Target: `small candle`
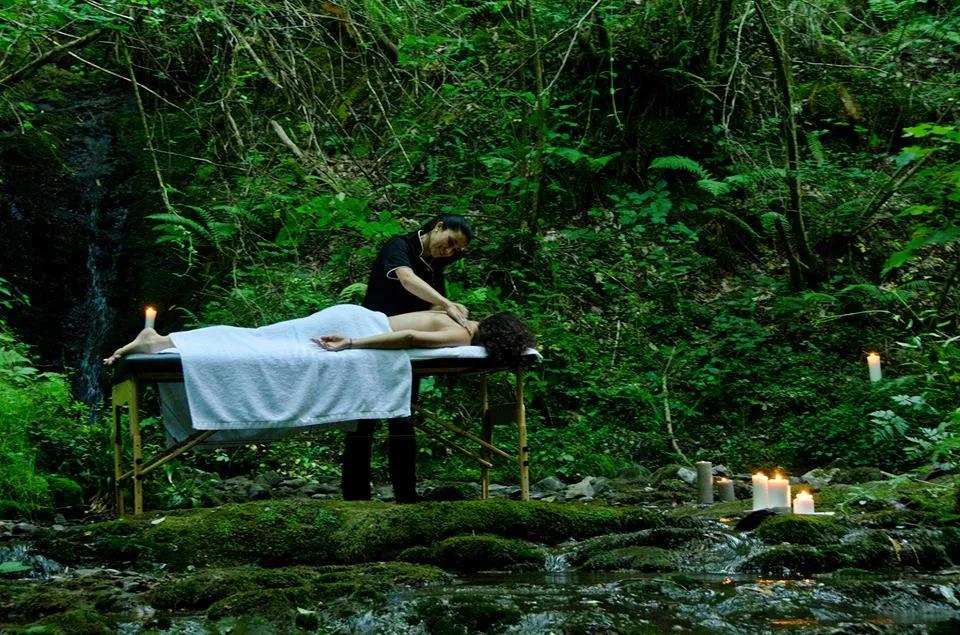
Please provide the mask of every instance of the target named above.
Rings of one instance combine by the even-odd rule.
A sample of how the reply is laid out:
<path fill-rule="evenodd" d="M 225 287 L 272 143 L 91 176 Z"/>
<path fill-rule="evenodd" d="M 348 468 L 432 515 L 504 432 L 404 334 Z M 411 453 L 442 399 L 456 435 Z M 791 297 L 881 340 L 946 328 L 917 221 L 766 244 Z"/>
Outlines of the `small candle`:
<path fill-rule="evenodd" d="M 871 382 L 876 382 L 882 380 L 882 375 L 880 363 L 880 357 L 878 353 L 869 353 L 867 356 L 869 375 Z"/>
<path fill-rule="evenodd" d="M 762 473 L 753 474 L 752 480 L 753 506 L 753 510 L 765 509 L 769 507 L 768 502 L 768 477 Z"/>
<path fill-rule="evenodd" d="M 700 461 L 696 463 L 697 473 L 697 480 L 699 496 L 699 502 L 702 504 L 711 504 L 714 502 L 713 497 L 712 464 L 707 461 Z"/>
<path fill-rule="evenodd" d="M 717 479 L 717 486 L 719 498 L 721 501 L 728 502 L 736 500 L 733 481 L 727 478 L 721 478 L 723 477 Z"/>
<path fill-rule="evenodd" d="M 807 491 L 801 491 L 795 496 L 793 503 L 793 514 L 814 514 L 814 501 L 811 493 Z"/>
<path fill-rule="evenodd" d="M 157 312 L 157 310 L 152 307 L 147 307 L 145 313 L 145 319 L 144 328 L 154 329 Z"/>
<path fill-rule="evenodd" d="M 774 477 L 768 481 L 768 506 L 772 508 L 785 508 L 789 510 L 791 506 L 790 491 L 789 481 L 778 473 Z"/>

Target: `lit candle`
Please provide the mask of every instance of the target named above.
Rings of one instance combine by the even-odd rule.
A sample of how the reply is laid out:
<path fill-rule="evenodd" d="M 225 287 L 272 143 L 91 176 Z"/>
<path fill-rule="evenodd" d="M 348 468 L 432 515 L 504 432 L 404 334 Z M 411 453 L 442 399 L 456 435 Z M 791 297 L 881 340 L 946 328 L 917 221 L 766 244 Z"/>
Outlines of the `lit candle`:
<path fill-rule="evenodd" d="M 869 353 L 867 356 L 869 375 L 871 382 L 876 382 L 882 380 L 882 375 L 880 363 L 880 357 L 878 353 Z"/>
<path fill-rule="evenodd" d="M 727 502 L 736 500 L 733 481 L 727 478 L 721 478 L 723 477 L 717 479 L 717 486 L 719 498 L 722 501 Z"/>
<path fill-rule="evenodd" d="M 753 474 L 752 480 L 753 506 L 753 510 L 765 509 L 769 507 L 768 502 L 768 477 L 762 473 Z"/>
<path fill-rule="evenodd" d="M 795 496 L 793 503 L 793 514 L 814 514 L 814 501 L 811 493 L 807 491 L 801 491 Z"/>
<path fill-rule="evenodd" d="M 154 329 L 157 312 L 157 310 L 152 307 L 147 307 L 145 313 L 145 319 L 144 328 Z"/>
<path fill-rule="evenodd" d="M 699 502 L 702 504 L 713 504 L 712 464 L 707 461 L 700 461 L 696 463 L 697 473 L 697 480 L 699 496 Z"/>
<path fill-rule="evenodd" d="M 789 510 L 791 506 L 789 481 L 778 473 L 774 477 L 768 481 L 768 506 L 772 508 L 785 508 Z"/>

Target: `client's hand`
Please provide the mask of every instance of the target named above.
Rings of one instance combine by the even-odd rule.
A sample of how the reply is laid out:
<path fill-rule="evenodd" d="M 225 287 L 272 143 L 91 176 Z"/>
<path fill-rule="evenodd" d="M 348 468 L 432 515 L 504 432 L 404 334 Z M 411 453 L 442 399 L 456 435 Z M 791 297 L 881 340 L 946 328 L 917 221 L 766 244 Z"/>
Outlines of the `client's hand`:
<path fill-rule="evenodd" d="M 310 340 L 326 350 L 334 352 L 349 349 L 352 343 L 352 339 L 345 336 L 335 335 L 330 336 L 322 336 L 319 338 L 313 338 Z"/>

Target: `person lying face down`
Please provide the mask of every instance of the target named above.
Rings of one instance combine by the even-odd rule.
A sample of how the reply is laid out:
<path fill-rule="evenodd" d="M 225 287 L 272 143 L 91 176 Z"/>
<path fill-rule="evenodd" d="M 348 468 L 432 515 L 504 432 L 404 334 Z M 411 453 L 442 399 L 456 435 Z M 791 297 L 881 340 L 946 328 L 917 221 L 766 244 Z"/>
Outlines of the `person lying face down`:
<path fill-rule="evenodd" d="M 465 326 L 460 325 L 444 311 L 419 311 L 388 317 L 390 332 L 355 338 L 343 335 L 323 335 L 311 340 L 327 351 L 340 351 L 352 348 L 382 349 L 427 348 L 474 345 L 485 346 L 490 357 L 498 361 L 508 361 L 518 357 L 535 344 L 531 330 L 518 318 L 511 313 L 499 313 L 478 322 L 467 320 Z M 142 330 L 135 339 L 103 360 L 104 364 L 111 365 L 120 358 L 130 353 L 152 353 L 176 347 L 170 335 L 161 335 L 151 328 Z"/>
<path fill-rule="evenodd" d="M 505 361 L 519 357 L 535 343 L 533 333 L 522 321 L 513 314 L 505 312 L 496 314 L 479 321 L 467 320 L 465 327 L 459 324 L 443 311 L 422 311 L 389 317 L 392 332 L 360 338 L 352 338 L 341 335 L 327 335 L 311 340 L 326 350 L 334 352 L 355 348 L 379 349 L 430 348 L 474 345 L 486 347 L 489 357 L 498 361 Z"/>

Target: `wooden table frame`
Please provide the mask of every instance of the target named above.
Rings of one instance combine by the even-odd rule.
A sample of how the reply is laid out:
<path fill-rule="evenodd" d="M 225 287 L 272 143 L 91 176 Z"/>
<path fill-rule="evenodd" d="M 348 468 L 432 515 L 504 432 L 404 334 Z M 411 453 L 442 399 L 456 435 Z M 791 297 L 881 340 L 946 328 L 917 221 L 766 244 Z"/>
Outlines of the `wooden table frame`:
<path fill-rule="evenodd" d="M 524 370 L 539 358 L 530 354 L 513 366 L 492 365 L 485 359 L 468 359 L 448 358 L 412 361 L 414 377 L 449 375 L 481 374 L 482 428 L 479 436 L 450 423 L 421 407 L 415 405 L 415 411 L 423 420 L 414 419 L 415 426 L 449 447 L 479 463 L 481 470 L 481 498 L 489 498 L 491 460 L 495 457 L 516 463 L 519 467 L 521 500 L 529 500 L 529 456 L 524 399 Z M 115 475 L 114 490 L 117 515 L 125 515 L 123 484 L 129 478 L 133 484 L 133 514 L 143 514 L 143 481 L 149 473 L 206 440 L 217 431 L 197 431 L 158 454 L 144 461 L 139 412 L 143 386 L 155 383 L 183 382 L 178 355 L 131 355 L 119 361 L 112 392 L 111 423 Z M 490 406 L 487 374 L 498 371 L 508 371 L 514 375 L 514 403 Z M 518 433 L 517 453 L 513 454 L 493 444 L 493 429 L 495 424 L 516 422 Z M 132 445 L 133 465 L 128 471 L 123 469 L 122 435 L 122 409 L 128 408 L 129 431 Z M 440 433 L 439 428 L 480 445 L 479 454 L 472 452 Z"/>

